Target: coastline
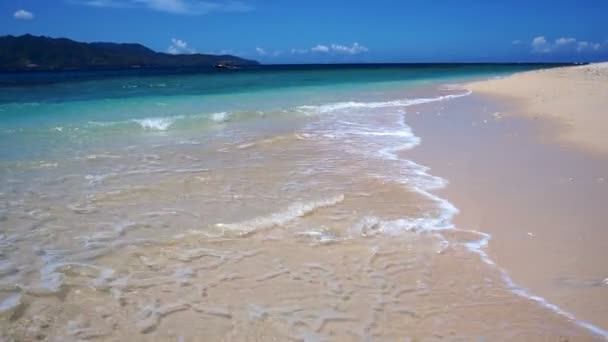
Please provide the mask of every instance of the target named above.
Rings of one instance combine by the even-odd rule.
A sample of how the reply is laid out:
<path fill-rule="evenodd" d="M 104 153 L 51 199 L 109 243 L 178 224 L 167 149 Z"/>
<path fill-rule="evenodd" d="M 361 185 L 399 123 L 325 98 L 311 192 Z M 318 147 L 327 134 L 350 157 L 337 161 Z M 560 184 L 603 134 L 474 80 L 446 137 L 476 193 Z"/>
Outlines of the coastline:
<path fill-rule="evenodd" d="M 600 204 L 608 201 L 607 173 L 608 163 L 603 153 L 607 146 L 594 129 L 587 140 L 585 130 L 596 118 L 595 127 L 606 127 L 600 110 L 605 102 L 598 94 L 601 87 L 581 98 L 577 98 L 578 91 L 588 91 L 584 88 L 577 90 L 578 82 L 553 83 L 548 89 L 541 86 L 556 76 L 583 73 L 584 78 L 595 66 L 563 68 L 520 73 L 504 78 L 466 84 L 474 93 L 469 97 L 447 104 L 447 109 L 440 105 L 424 106 L 411 110 L 407 121 L 424 143 L 404 155 L 432 168 L 432 173 L 450 181 L 449 185 L 438 192 L 441 197 L 446 198 L 460 210 L 454 221 L 456 227 L 488 233 L 491 238 L 483 251 L 499 268 L 505 270 L 514 292 L 533 300 L 554 311 L 573 315 L 578 323 L 606 338 L 608 307 L 605 294 L 607 287 L 605 269 L 597 261 L 606 259 L 608 233 L 602 228 L 608 217 Z M 576 104 L 593 96 L 592 104 L 582 104 L 584 121 L 570 115 L 566 110 L 552 114 L 553 105 L 549 101 L 551 92 L 559 89 L 561 102 Z M 536 92 L 525 93 L 526 87 L 518 88 L 520 82 L 541 87 Z M 551 136 L 550 144 L 543 137 Z M 594 78 L 584 86 L 594 83 Z"/>
<path fill-rule="evenodd" d="M 308 103 L 308 97 L 319 92 L 304 91 L 283 110 L 258 111 L 252 121 L 247 116 L 259 101 L 259 94 L 246 101 L 249 112 L 219 111 L 209 115 L 161 117 L 152 113 L 194 105 L 190 96 L 183 106 L 164 98 L 142 101 L 136 112 L 146 108 L 147 118 L 130 117 L 95 126 L 86 138 L 104 137 L 103 142 L 39 164 L 16 163 L 7 173 L 5 219 L 13 237 L 25 232 L 32 234 L 15 242 L 20 247 L 6 273 L 20 286 L 4 289 L 0 326 L 17 339 L 49 338 L 194 339 L 201 335 L 237 339 L 390 339 L 409 338 L 517 340 L 595 340 L 602 335 L 603 289 L 586 285 L 598 275 L 593 267 L 584 275 L 579 264 L 564 264 L 578 271 L 560 282 L 577 288 L 566 297 L 583 303 L 579 307 L 559 300 L 543 282 L 564 275 L 564 269 L 549 268 L 556 256 L 602 254 L 603 249 L 580 243 L 574 252 L 539 253 L 548 247 L 567 246 L 572 236 L 560 231 L 513 229 L 504 209 L 523 210 L 514 205 L 522 194 L 538 202 L 535 190 L 554 191 L 554 183 L 533 183 L 563 174 L 550 174 L 563 159 L 560 151 L 550 154 L 534 140 L 534 121 L 516 117 L 500 119 L 492 114 L 511 110 L 511 105 L 462 90 L 447 79 L 397 87 L 345 89 L 342 97 L 322 97 Z M 516 211 L 523 223 L 547 223 L 528 219 L 551 217 L 539 206 L 537 215 Z M 61 122 L 50 131 L 60 137 L 81 131 Z M 549 163 L 530 178 L 525 158 Z M 575 159 L 566 164 L 583 165 L 581 171 L 600 168 Z M 531 231 L 539 245 L 521 243 Z M 590 243 L 608 240 L 589 231 Z M 514 165 L 522 165 L 520 178 L 512 179 Z M 550 197 L 581 199 L 558 191 Z M 505 158 L 524 149 L 523 160 Z M 502 202 L 494 198 L 508 190 L 513 193 Z M 548 267 L 542 272 L 530 272 L 525 266 Z M 100 111 L 97 98 L 86 109 Z M 605 201 L 600 197 L 592 199 L 599 209 Z M 22 170 L 34 170 L 31 182 Z M 575 194 L 587 195 L 585 188 Z"/>
<path fill-rule="evenodd" d="M 573 66 L 517 73 L 505 78 L 488 80 L 466 84 L 465 87 L 477 93 L 493 96 L 506 101 L 511 101 L 519 105 L 518 109 L 512 114 L 519 114 L 534 119 L 548 120 L 554 127 L 548 128 L 550 139 L 604 154 L 608 154 L 608 116 L 604 115 L 606 110 L 608 94 L 608 62 L 578 66 Z"/>

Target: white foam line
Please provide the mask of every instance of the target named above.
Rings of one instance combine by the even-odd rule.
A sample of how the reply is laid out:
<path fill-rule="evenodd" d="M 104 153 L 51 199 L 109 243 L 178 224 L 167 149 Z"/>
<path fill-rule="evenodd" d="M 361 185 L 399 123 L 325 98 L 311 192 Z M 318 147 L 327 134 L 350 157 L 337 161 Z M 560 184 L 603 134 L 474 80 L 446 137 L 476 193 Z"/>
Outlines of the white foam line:
<path fill-rule="evenodd" d="M 428 172 L 429 168 L 408 160 L 400 160 L 397 153 L 403 150 L 411 149 L 420 144 L 421 139 L 414 134 L 410 126 L 406 124 L 403 116 L 397 123 L 403 128 L 399 131 L 381 132 L 366 131 L 360 132 L 347 131 L 343 133 L 348 134 L 375 136 L 391 136 L 409 138 L 408 142 L 394 146 L 386 147 L 379 150 L 378 154 L 382 159 L 401 161 L 406 164 L 404 168 L 410 170 L 419 178 L 416 182 L 409 181 L 405 182 L 417 193 L 437 204 L 441 213 L 436 217 L 411 220 L 406 220 L 402 222 L 398 222 L 400 227 L 410 227 L 414 225 L 424 231 L 434 231 L 454 228 L 452 218 L 460 211 L 452 203 L 433 194 L 428 191 L 445 187 L 449 183 L 444 178 L 432 176 Z M 461 94 L 447 95 L 433 98 L 411 99 L 382 102 L 370 102 L 366 103 L 356 102 L 344 102 L 320 106 L 302 106 L 301 109 L 317 109 L 321 113 L 349 108 L 378 108 L 398 106 L 403 107 L 419 104 L 442 101 L 471 95 L 471 90 Z M 356 124 L 347 121 L 341 120 L 351 126 Z M 400 113 L 405 115 L 405 111 Z"/>
<path fill-rule="evenodd" d="M 526 289 L 516 284 L 505 270 L 492 261 L 483 248 L 487 246 L 491 236 L 487 233 L 470 230 L 460 230 L 477 234 L 483 236 L 480 240 L 464 244 L 469 250 L 479 255 L 483 262 L 496 268 L 500 273 L 501 277 L 512 293 L 531 300 L 565 318 L 601 337 L 608 339 L 608 331 L 583 320 L 579 320 L 572 314 L 549 302 L 545 299 L 531 293 Z M 443 178 L 432 176 L 426 172 L 429 168 L 408 160 L 407 162 L 417 170 L 416 174 L 425 178 L 431 178 L 435 182 L 427 183 L 413 187 L 414 191 L 437 203 L 442 210 L 439 218 L 426 219 L 423 224 L 423 229 L 440 231 L 450 229 L 457 230 L 452 222 L 453 217 L 460 212 L 452 203 L 429 192 L 444 187 L 448 182 Z M 446 100 L 470 95 L 473 92 L 469 91 L 467 93 L 454 95 L 441 96 L 436 98 L 369 103 L 369 104 L 352 102 L 332 104 L 328 107 L 322 106 L 317 107 L 320 113 L 352 107 L 375 108 L 398 106 L 406 106 Z M 395 154 L 400 150 L 411 148 L 419 144 L 420 138 L 414 135 L 409 126 L 405 125 L 405 130 L 402 135 L 413 137 L 415 142 L 395 147 L 387 148 L 380 150 L 380 154 L 391 160 L 395 160 L 399 157 Z"/>
<path fill-rule="evenodd" d="M 511 292 L 519 296 L 529 299 L 554 312 L 559 315 L 568 319 L 577 325 L 592 332 L 597 335 L 608 340 L 608 330 L 605 330 L 586 321 L 577 319 L 574 315 L 549 302 L 545 298 L 532 294 L 526 289 L 516 284 L 505 270 L 496 264 L 483 249 L 488 243 L 492 236 L 490 234 L 472 230 L 468 230 L 456 229 L 452 223 L 452 219 L 459 211 L 452 203 L 433 194 L 419 187 L 414 187 L 415 191 L 424 196 L 436 202 L 442 209 L 442 213 L 438 218 L 432 219 L 427 219 L 423 225 L 423 229 L 434 230 L 440 231 L 450 229 L 475 233 L 483 236 L 480 240 L 463 244 L 471 251 L 481 256 L 482 261 L 498 270 L 503 280 Z"/>
<path fill-rule="evenodd" d="M 109 127 L 135 123 L 140 126 L 141 129 L 148 131 L 166 131 L 172 128 L 178 121 L 185 120 L 194 120 L 207 119 L 215 123 L 225 123 L 230 121 L 231 112 L 216 112 L 214 113 L 204 114 L 178 115 L 162 117 L 151 117 L 127 120 L 125 121 L 109 121 L 105 122 L 89 121 L 88 126 Z"/>
<path fill-rule="evenodd" d="M 298 218 L 310 214 L 316 210 L 336 205 L 344 201 L 344 194 L 309 202 L 297 202 L 292 204 L 283 210 L 263 216 L 256 217 L 249 220 L 237 223 L 217 223 L 215 227 L 222 229 L 223 232 L 230 231 L 236 232 L 240 235 L 246 235 L 278 226 L 284 225 Z"/>
<path fill-rule="evenodd" d="M 483 249 L 488 243 L 492 236 L 490 234 L 472 230 L 453 229 L 458 231 L 470 232 L 482 235 L 482 239 L 475 242 L 467 243 L 464 244 L 470 251 L 478 254 L 485 263 L 492 266 L 498 270 L 503 280 L 506 284 L 511 292 L 517 295 L 531 300 L 561 316 L 568 319 L 577 325 L 592 332 L 597 335 L 603 337 L 604 339 L 608 339 L 608 330 L 605 330 L 586 321 L 579 320 L 572 314 L 562 309 L 558 306 L 549 302 L 544 298 L 531 293 L 526 289 L 516 284 L 505 270 L 494 262 Z"/>
<path fill-rule="evenodd" d="M 465 93 L 457 94 L 445 95 L 433 98 L 406 99 L 380 102 L 358 102 L 354 101 L 342 102 L 320 105 L 309 105 L 296 107 L 297 109 L 304 112 L 313 111 L 319 113 L 325 113 L 352 108 L 378 108 L 397 107 L 401 107 L 422 104 L 452 99 L 470 95 L 472 92 L 468 89 Z"/>
<path fill-rule="evenodd" d="M 153 118 L 135 119 L 132 121 L 139 124 L 143 129 L 148 130 L 166 131 L 168 128 L 173 125 L 176 120 L 183 118 L 184 117 L 176 116 L 174 117 L 165 117 Z"/>

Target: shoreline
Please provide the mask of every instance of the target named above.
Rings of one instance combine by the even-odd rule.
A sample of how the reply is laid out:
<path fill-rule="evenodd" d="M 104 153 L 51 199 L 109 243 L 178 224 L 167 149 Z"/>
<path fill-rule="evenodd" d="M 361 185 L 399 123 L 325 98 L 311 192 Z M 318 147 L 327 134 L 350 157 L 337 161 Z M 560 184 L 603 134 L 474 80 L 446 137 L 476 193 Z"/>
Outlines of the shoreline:
<path fill-rule="evenodd" d="M 138 339 L 155 338 L 189 340 L 201 335 L 240 339 L 261 336 L 283 340 L 317 336 L 328 339 L 381 339 L 447 337 L 451 339 L 594 340 L 603 335 L 604 298 L 597 288 L 565 293 L 582 303 L 580 307 L 563 301 L 544 282 L 566 274 L 566 284 L 585 285 L 597 275 L 592 267 L 585 275 L 578 264 L 565 264 L 577 274 L 547 267 L 546 271 L 529 273 L 523 264 L 541 268 L 557 258 L 606 250 L 592 244 L 571 253 L 544 251 L 549 246 L 568 246 L 571 235 L 536 229 L 530 243 L 546 241 L 539 246 L 520 242 L 531 230 L 524 226 L 514 229 L 502 213 L 512 210 L 526 223 L 532 217 L 547 217 L 540 205 L 532 216 L 508 201 L 500 202 L 492 195 L 520 187 L 511 165 L 528 165 L 505 157 L 524 149 L 530 157 L 544 156 L 553 163 L 564 159 L 533 140 L 535 124 L 519 117 L 497 119 L 491 114 L 512 108 L 461 89 L 430 83 L 381 92 L 372 96 L 354 91 L 341 101 L 296 107 L 307 112 L 301 116 L 271 115 L 259 120 L 225 120 L 212 131 L 198 132 L 177 125 L 142 131 L 139 135 L 124 134 L 126 140 L 79 151 L 88 153 L 36 172 L 43 176 L 5 193 L 16 209 L 7 212 L 6 221 L 12 227 L 44 227 L 34 237 L 17 241 L 24 254 L 15 254 L 15 265 L 27 261 L 45 273 L 29 272 L 20 280 L 27 286 L 9 290 L 2 324 L 10 336 L 88 336 L 89 332 L 104 338 Z M 516 192 L 536 200 L 534 190 L 560 189 L 543 182 Z M 58 257 L 39 260 L 39 255 L 27 254 L 33 242 L 46 254 Z M 57 225 L 67 226 L 50 242 L 46 234 Z M 67 188 L 80 189 L 61 199 L 53 196 Z M 552 164 L 537 174 L 552 176 Z M 591 242 L 608 240 L 591 232 Z M 557 190 L 550 197 L 569 198 Z M 600 196 L 593 201 L 599 208 L 604 201 Z M 585 166 L 587 161 L 566 163 Z M 519 259 L 510 259 L 515 250 Z"/>
<path fill-rule="evenodd" d="M 608 305 L 603 294 L 606 286 L 602 265 L 593 265 L 595 260 L 606 260 L 606 245 L 600 242 L 608 237 L 600 227 L 607 218 L 599 204 L 608 200 L 608 189 L 604 186 L 602 170 L 608 170 L 608 162 L 602 155 L 588 152 L 598 150 L 581 144 L 548 143 L 542 139 L 547 133 L 555 135 L 555 118 L 545 115 L 539 120 L 530 117 L 524 99 L 513 101 L 514 95 L 498 95 L 493 91 L 479 91 L 464 99 L 446 104 L 449 115 L 442 114 L 443 106 L 416 107 L 417 115 L 408 115 L 408 122 L 423 142 L 417 149 L 406 152 L 408 157 L 432 168 L 431 173 L 451 181 L 447 187 L 438 191 L 438 195 L 454 204 L 461 211 L 454 219 L 455 227 L 488 233 L 491 237 L 486 247 L 476 251 L 484 259 L 491 260 L 500 272 L 507 271 L 505 281 L 514 293 L 534 301 L 604 338 L 608 336 L 604 319 Z M 520 73 L 503 79 L 484 81 L 492 85 L 505 80 L 512 83 Z M 552 69 L 522 73 L 533 75 L 557 72 Z M 482 89 L 485 84 L 482 80 L 464 88 Z"/>

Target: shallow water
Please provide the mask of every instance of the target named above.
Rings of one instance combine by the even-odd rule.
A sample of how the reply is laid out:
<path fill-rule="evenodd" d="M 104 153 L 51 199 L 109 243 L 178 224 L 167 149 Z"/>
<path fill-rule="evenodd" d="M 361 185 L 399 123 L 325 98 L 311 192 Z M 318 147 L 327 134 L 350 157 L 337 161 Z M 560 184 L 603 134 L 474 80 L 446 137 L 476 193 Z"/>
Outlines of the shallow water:
<path fill-rule="evenodd" d="M 478 256 L 487 241 L 486 234 L 454 228 L 452 218 L 459 210 L 433 192 L 447 185 L 447 180 L 432 175 L 429 169 L 399 154 L 422 143 L 407 124 L 410 106 L 458 101 L 470 93 L 452 85 L 454 73 L 398 82 L 385 70 L 372 83 L 367 69 L 361 76 L 355 70 L 342 74 L 343 82 L 318 81 L 313 87 L 234 91 L 194 94 L 200 81 L 193 76 L 172 76 L 162 84 L 189 83 L 185 94 L 166 93 L 92 95 L 85 90 L 84 95 L 61 101 L 61 96 L 43 96 L 31 103 L 12 101 L 2 104 L 0 207 L 1 225 L 0 306 L 4 336 L 22 339 L 74 340 L 99 338 L 108 340 L 141 339 L 195 340 L 202 335 L 214 339 L 241 340 L 390 340 L 406 338 L 435 340 L 514 339 L 554 340 L 560 336 L 584 339 L 595 337 L 570 318 L 515 293 L 502 274 Z M 54 88 L 50 93 L 73 93 L 76 83 L 40 86 Z M 101 81 L 112 90 L 121 78 Z"/>

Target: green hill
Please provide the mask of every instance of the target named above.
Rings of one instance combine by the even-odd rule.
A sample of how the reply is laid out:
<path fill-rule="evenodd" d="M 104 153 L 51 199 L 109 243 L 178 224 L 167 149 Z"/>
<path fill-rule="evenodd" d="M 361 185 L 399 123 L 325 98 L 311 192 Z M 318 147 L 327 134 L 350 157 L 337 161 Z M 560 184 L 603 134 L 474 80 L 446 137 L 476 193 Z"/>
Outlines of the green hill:
<path fill-rule="evenodd" d="M 64 38 L 53 38 L 42 36 L 25 35 L 16 36 L 0 36 L 0 71 L 49 70 L 121 69 L 126 68 L 165 67 L 187 67 L 210 66 L 217 64 L 223 64 L 239 66 L 260 64 L 256 61 L 250 60 L 230 55 L 187 54 L 175 55 L 157 52 L 139 44 L 97 43 L 83 43 Z"/>

